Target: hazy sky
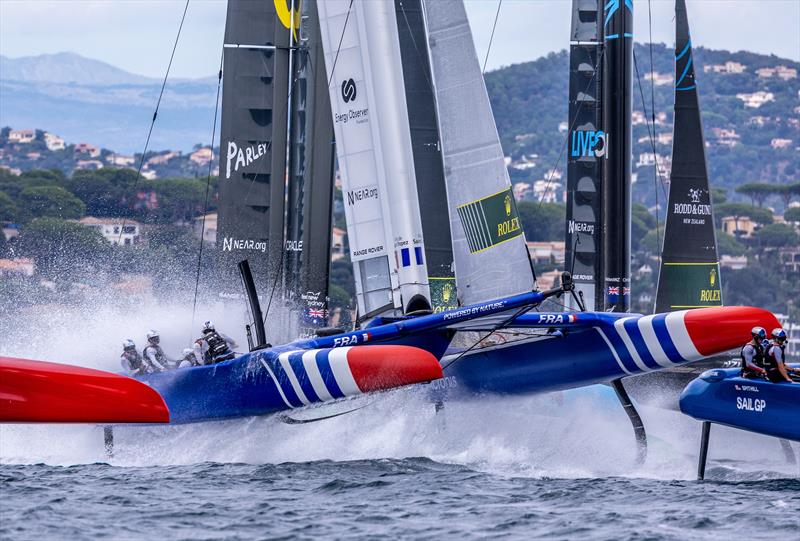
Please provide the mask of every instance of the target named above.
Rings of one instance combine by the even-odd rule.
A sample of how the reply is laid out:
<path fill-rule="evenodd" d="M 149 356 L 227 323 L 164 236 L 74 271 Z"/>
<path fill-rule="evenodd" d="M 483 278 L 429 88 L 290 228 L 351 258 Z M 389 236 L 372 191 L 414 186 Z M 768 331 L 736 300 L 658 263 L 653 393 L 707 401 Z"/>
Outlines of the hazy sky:
<path fill-rule="evenodd" d="M 184 0 L 0 0 L 0 54 L 13 57 L 68 51 L 108 62 L 131 72 L 156 77 L 162 77 L 184 5 Z M 693 43 L 712 48 L 770 53 L 800 61 L 800 0 L 687 0 Z M 571 0 L 504 0 L 488 64 L 490 68 L 531 60 L 568 46 Z M 191 0 L 172 74 L 178 77 L 195 77 L 211 75 L 216 72 L 225 19 L 225 0 Z M 498 0 L 467 0 L 466 5 L 481 62 L 486 52 Z M 673 0 L 652 0 L 653 41 L 673 44 Z M 635 0 L 635 33 L 637 41 L 648 41 L 648 1 Z"/>

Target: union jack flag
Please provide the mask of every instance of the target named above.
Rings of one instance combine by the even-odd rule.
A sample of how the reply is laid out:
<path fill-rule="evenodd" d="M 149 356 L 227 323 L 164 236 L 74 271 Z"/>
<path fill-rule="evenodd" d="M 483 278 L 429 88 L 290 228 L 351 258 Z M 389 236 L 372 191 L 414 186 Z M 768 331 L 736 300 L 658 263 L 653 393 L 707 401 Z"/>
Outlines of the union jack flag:
<path fill-rule="evenodd" d="M 608 295 L 619 295 L 619 287 L 609 287 L 608 290 Z"/>
<path fill-rule="evenodd" d="M 311 318 L 325 318 L 327 315 L 327 310 L 323 309 L 309 309 L 308 312 L 308 316 Z"/>
<path fill-rule="evenodd" d="M 630 288 L 628 287 L 624 287 L 623 290 L 623 295 L 629 295 L 630 293 Z"/>

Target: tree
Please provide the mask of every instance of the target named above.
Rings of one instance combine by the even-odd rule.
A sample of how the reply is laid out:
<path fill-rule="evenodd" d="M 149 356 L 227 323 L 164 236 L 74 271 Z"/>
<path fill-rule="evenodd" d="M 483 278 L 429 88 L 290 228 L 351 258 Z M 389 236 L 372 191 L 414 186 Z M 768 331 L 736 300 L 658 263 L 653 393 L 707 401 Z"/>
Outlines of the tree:
<path fill-rule="evenodd" d="M 745 254 L 747 248 L 733 236 L 721 230 L 716 230 L 717 251 L 720 256 L 724 254 L 726 255 L 739 256 Z"/>
<path fill-rule="evenodd" d="M 750 197 L 753 206 L 757 205 L 762 208 L 764 202 L 769 196 L 774 194 L 775 192 L 774 186 L 762 183 L 746 183 L 737 187 L 735 191 Z"/>
<path fill-rule="evenodd" d="M 75 219 L 84 215 L 86 207 L 82 201 L 63 188 L 56 186 L 42 186 L 23 189 L 19 196 L 20 202 L 25 212 L 34 218 L 47 217 L 66 219 Z"/>
<path fill-rule="evenodd" d="M 739 222 L 743 217 L 748 217 L 755 222 L 764 225 L 773 223 L 773 218 L 772 214 L 769 210 L 756 207 L 741 203 L 725 203 L 720 205 L 715 205 L 715 219 L 717 228 L 721 227 L 721 222 L 723 217 L 732 216 L 736 223 L 736 231 L 740 230 Z"/>
<path fill-rule="evenodd" d="M 136 195 L 133 191 L 137 176 L 135 171 L 128 169 L 116 169 L 106 168 L 97 171 L 81 170 L 75 171 L 72 178 L 65 180 L 65 186 L 86 204 L 86 212 L 92 216 L 115 217 L 130 217 L 130 211 L 136 200 Z"/>
<path fill-rule="evenodd" d="M 0 222 L 7 221 L 17 221 L 19 210 L 14 202 L 9 195 L 2 191 L 0 191 Z"/>
<path fill-rule="evenodd" d="M 147 182 L 146 189 L 156 192 L 158 206 L 150 212 L 149 216 L 162 223 L 171 223 L 188 220 L 202 212 L 205 199 L 205 182 L 194 179 L 172 178 Z"/>
<path fill-rule="evenodd" d="M 717 187 L 712 187 L 711 190 L 711 200 L 714 205 L 722 204 L 727 202 L 728 198 L 727 197 L 727 190 Z"/>
<path fill-rule="evenodd" d="M 22 230 L 17 243 L 18 253 L 34 259 L 38 273 L 57 281 L 72 281 L 93 272 L 97 265 L 106 262 L 110 246 L 98 231 L 79 223 L 53 218 L 41 218 L 32 221 Z"/>
<path fill-rule="evenodd" d="M 548 203 L 543 203 L 528 201 L 521 201 L 517 205 L 522 224 L 527 241 L 546 241 L 563 240 L 565 232 L 565 223 L 566 209 L 564 205 Z"/>
<path fill-rule="evenodd" d="M 800 222 L 800 207 L 794 207 L 792 208 L 788 208 L 784 213 L 784 220 L 788 222 Z"/>
<path fill-rule="evenodd" d="M 757 232 L 757 239 L 762 246 L 778 247 L 798 245 L 798 235 L 795 233 L 794 228 L 786 224 L 775 223 L 775 224 L 766 225 Z"/>

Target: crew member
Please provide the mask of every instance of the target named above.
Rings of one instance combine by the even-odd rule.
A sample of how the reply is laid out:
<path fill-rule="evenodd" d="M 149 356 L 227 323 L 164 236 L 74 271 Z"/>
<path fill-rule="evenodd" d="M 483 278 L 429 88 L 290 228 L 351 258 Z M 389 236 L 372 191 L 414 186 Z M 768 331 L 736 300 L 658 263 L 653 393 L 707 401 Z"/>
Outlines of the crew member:
<path fill-rule="evenodd" d="M 766 338 L 766 330 L 762 327 L 754 327 L 751 331 L 751 341 L 744 345 L 740 353 L 741 359 L 741 376 L 747 378 L 759 378 L 767 376 L 764 367 L 764 347 L 762 343 Z"/>
<path fill-rule="evenodd" d="M 236 356 L 233 350 L 237 345 L 233 339 L 223 334 L 216 331 L 214 324 L 210 321 L 206 321 L 203 326 L 202 331 L 202 336 L 196 342 L 196 351 L 200 351 L 205 364 L 212 364 L 232 359 Z"/>
<path fill-rule="evenodd" d="M 146 366 L 141 356 L 136 349 L 136 346 L 132 339 L 123 340 L 123 353 L 121 354 L 120 361 L 123 369 L 129 372 L 133 375 L 144 375 L 147 371 Z"/>
<path fill-rule="evenodd" d="M 159 344 L 160 340 L 160 336 L 157 330 L 150 330 L 147 334 L 148 345 L 144 348 L 142 356 L 147 366 L 147 371 L 151 373 L 164 371 L 170 369 L 170 361 Z"/>
<path fill-rule="evenodd" d="M 764 362 L 768 380 L 774 383 L 786 382 L 793 383 L 790 373 L 800 375 L 800 370 L 794 369 L 786 366 L 785 361 L 785 349 L 787 338 L 786 332 L 781 328 L 776 328 L 771 332 L 772 342 L 765 351 Z"/>
<path fill-rule="evenodd" d="M 193 348 L 185 348 L 182 352 L 182 358 L 178 361 L 177 368 L 183 368 L 187 367 L 198 366 L 201 364 Z"/>

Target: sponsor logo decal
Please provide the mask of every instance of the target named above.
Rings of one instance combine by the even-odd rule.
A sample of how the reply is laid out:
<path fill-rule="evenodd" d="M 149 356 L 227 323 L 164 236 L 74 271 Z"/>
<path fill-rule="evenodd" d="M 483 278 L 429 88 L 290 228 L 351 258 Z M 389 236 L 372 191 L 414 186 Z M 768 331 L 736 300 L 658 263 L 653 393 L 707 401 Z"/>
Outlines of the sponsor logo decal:
<path fill-rule="evenodd" d="M 571 156 L 575 158 L 586 157 L 594 157 L 598 158 L 607 157 L 608 152 L 609 135 L 605 132 L 601 130 L 573 130 L 571 138 Z"/>
<path fill-rule="evenodd" d="M 569 234 L 574 234 L 575 232 L 582 233 L 586 233 L 590 235 L 594 235 L 595 227 L 595 223 L 583 222 L 577 222 L 571 219 L 568 223 L 568 230 Z"/>
<path fill-rule="evenodd" d="M 345 103 L 348 103 L 355 100 L 357 96 L 357 88 L 354 80 L 351 77 L 350 79 L 344 80 L 341 85 L 341 91 L 342 97 Z"/>
<path fill-rule="evenodd" d="M 303 240 L 285 240 L 285 248 L 287 252 L 303 252 Z"/>
<path fill-rule="evenodd" d="M 429 284 L 431 296 L 431 301 L 434 313 L 438 313 L 457 308 L 456 282 L 454 277 L 429 277 Z"/>
<path fill-rule="evenodd" d="M 370 337 L 370 333 L 359 333 L 357 334 L 335 338 L 334 338 L 333 342 L 333 347 L 337 347 L 350 346 L 369 341 Z"/>
<path fill-rule="evenodd" d="M 736 405 L 737 409 L 742 410 L 758 412 L 763 412 L 766 407 L 766 401 L 762 399 L 755 399 L 748 397 L 736 397 Z"/>
<path fill-rule="evenodd" d="M 753 385 L 743 385 L 735 384 L 735 389 L 739 391 L 745 391 L 758 393 L 759 391 L 758 387 Z M 733 361 L 733 363 L 737 366 L 739 365 L 739 361 Z"/>
<path fill-rule="evenodd" d="M 352 120 L 359 124 L 369 121 L 369 108 L 363 108 L 361 109 L 348 109 L 347 112 L 340 113 L 336 112 L 334 118 L 335 123 L 340 123 L 345 124 Z M 356 101 L 358 94 L 357 86 L 353 78 L 349 78 L 342 81 L 340 88 L 340 95 L 345 104 L 349 104 Z"/>
<path fill-rule="evenodd" d="M 576 320 L 576 316 L 572 315 L 564 314 L 546 314 L 542 313 L 544 314 L 539 314 L 537 324 L 559 324 L 574 323 Z"/>
<path fill-rule="evenodd" d="M 684 216 L 682 223 L 692 225 L 702 225 L 706 223 L 705 217 L 711 217 L 711 205 L 703 203 L 703 193 L 708 191 L 697 188 L 690 188 L 687 193 L 688 201 L 681 203 L 673 203 L 673 214 Z"/>
<path fill-rule="evenodd" d="M 225 237 L 223 240 L 223 251 L 245 250 L 250 251 L 259 251 L 266 254 L 267 248 L 267 241 L 248 239 L 236 239 L 232 237 Z"/>
<path fill-rule="evenodd" d="M 372 185 L 368 186 L 362 187 L 347 191 L 347 205 L 352 206 L 358 202 L 370 199 L 379 199 L 379 194 L 377 185 Z"/>
<path fill-rule="evenodd" d="M 520 236 L 522 232 L 520 220 L 514 199 L 510 188 L 473 202 L 458 206 L 457 209 L 461 223 L 465 231 L 470 253 L 476 253 Z"/>
<path fill-rule="evenodd" d="M 384 245 L 379 245 L 377 246 L 371 247 L 358 250 L 352 250 L 352 257 L 359 257 L 372 254 L 380 254 L 384 252 Z"/>
<path fill-rule="evenodd" d="M 297 2 L 297 7 L 293 10 L 286 0 L 274 0 L 274 5 L 276 12 L 276 14 L 281 24 L 287 29 L 292 29 L 296 41 L 297 39 L 297 32 L 299 28 L 301 19 L 300 6 L 300 1 Z"/>
<path fill-rule="evenodd" d="M 241 167 L 246 167 L 258 160 L 266 154 L 269 145 L 266 143 L 260 143 L 241 148 L 233 141 L 229 141 L 227 146 L 226 165 L 226 173 L 225 178 L 229 179 L 232 172 L 238 172 Z"/>
<path fill-rule="evenodd" d="M 446 321 L 483 313 L 489 311 L 503 308 L 506 305 L 505 301 L 500 301 L 462 309 L 443 314 L 443 319 Z"/>

